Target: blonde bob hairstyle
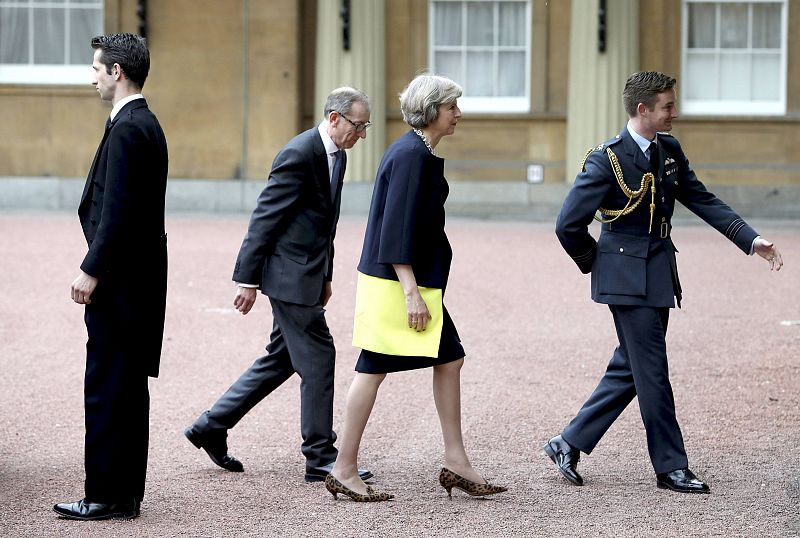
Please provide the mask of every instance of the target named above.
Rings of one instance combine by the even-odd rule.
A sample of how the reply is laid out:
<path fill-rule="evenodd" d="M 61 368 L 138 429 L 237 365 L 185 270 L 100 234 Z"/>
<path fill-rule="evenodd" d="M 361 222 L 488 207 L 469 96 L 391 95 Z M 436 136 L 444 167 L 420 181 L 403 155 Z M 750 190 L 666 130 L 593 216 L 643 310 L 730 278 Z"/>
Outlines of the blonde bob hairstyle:
<path fill-rule="evenodd" d="M 420 74 L 412 80 L 399 96 L 400 104 L 404 121 L 414 128 L 423 128 L 435 121 L 438 115 L 438 107 L 443 104 L 455 102 L 462 94 L 462 88 L 455 82 L 445 77 L 428 74 Z"/>

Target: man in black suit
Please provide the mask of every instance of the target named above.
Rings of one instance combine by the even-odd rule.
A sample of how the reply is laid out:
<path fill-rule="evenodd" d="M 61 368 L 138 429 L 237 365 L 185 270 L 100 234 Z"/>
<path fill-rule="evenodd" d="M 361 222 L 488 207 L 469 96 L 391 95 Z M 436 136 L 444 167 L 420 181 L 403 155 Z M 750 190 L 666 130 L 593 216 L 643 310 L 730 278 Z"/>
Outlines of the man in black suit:
<path fill-rule="evenodd" d="M 167 146 L 163 131 L 141 94 L 149 69 L 149 52 L 144 38 L 130 34 L 113 34 L 92 39 L 94 77 L 92 82 L 103 101 L 110 101 L 113 106 L 103 137 L 89 172 L 78 211 L 88 250 L 80 266 L 81 271 L 72 284 L 71 297 L 76 303 L 85 305 L 85 321 L 88 333 L 85 385 L 85 499 L 55 505 L 54 510 L 62 517 L 84 520 L 138 517 L 144 492 L 147 461 L 149 408 L 148 377 L 158 376 L 165 313 L 167 278 L 167 250 L 164 226 L 164 204 L 168 165 Z"/>
<path fill-rule="evenodd" d="M 658 487 L 680 492 L 709 493 L 709 487 L 689 470 L 683 439 L 676 418 L 673 394 L 669 380 L 665 340 L 670 307 L 680 306 L 681 292 L 670 225 L 676 199 L 748 254 L 757 253 L 769 262 L 770 269 L 780 270 L 783 262 L 779 251 L 744 222 L 732 209 L 705 189 L 692 170 L 677 140 L 668 134 L 677 115 L 675 79 L 656 72 L 633 73 L 625 85 L 623 100 L 630 121 L 618 136 L 590 150 L 557 219 L 556 233 L 562 245 L 584 274 L 591 272 L 592 299 L 610 307 L 620 342 L 598 386 L 569 425 L 543 447 L 565 478 L 577 486 L 584 483 L 576 468 L 581 451 L 589 455 L 610 426 L 634 397 L 638 399 Z M 601 232 L 597 242 L 587 230 L 597 210 L 601 213 Z"/>
<path fill-rule="evenodd" d="M 345 87 L 333 91 L 327 98 L 324 108 L 325 120 L 317 126 L 296 136 L 275 157 L 267 183 L 258 200 L 236 262 L 233 279 L 238 284 L 234 305 L 243 314 L 247 314 L 255 303 L 258 287 L 269 299 L 273 314 L 273 328 L 266 354 L 256 360 L 209 410 L 204 412 L 184 433 L 197 448 L 203 448 L 215 464 L 234 473 L 244 471 L 241 462 L 228 454 L 227 433 L 253 407 L 295 373 L 300 374 L 302 452 L 306 458 L 305 480 L 311 482 L 324 480 L 337 456 L 336 436 L 332 428 L 335 350 L 323 310 L 332 294 L 333 245 L 339 213 L 342 183 L 346 162 L 345 149 L 350 149 L 361 138 L 365 138 L 370 116 L 369 98 L 362 91 Z M 362 477 L 369 478 L 372 474 L 363 470 Z"/>

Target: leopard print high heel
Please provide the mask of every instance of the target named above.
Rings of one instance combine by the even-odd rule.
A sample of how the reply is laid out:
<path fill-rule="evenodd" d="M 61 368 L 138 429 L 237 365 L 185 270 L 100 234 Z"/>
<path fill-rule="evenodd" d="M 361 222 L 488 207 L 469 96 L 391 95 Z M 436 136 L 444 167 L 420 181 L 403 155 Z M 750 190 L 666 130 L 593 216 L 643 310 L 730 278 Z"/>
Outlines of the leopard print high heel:
<path fill-rule="evenodd" d="M 447 492 L 449 497 L 452 497 L 451 491 L 454 487 L 463 491 L 471 496 L 484 496 L 491 495 L 507 491 L 507 487 L 489 484 L 488 482 L 483 484 L 471 481 L 446 468 L 442 468 L 439 477 L 439 483 Z"/>
<path fill-rule="evenodd" d="M 352 490 L 345 486 L 337 479 L 333 475 L 328 474 L 325 479 L 325 485 L 327 490 L 338 500 L 337 494 L 341 493 L 349 497 L 356 502 L 381 502 L 393 499 L 394 495 L 386 493 L 375 493 L 371 486 L 367 486 L 367 495 L 360 494 Z"/>

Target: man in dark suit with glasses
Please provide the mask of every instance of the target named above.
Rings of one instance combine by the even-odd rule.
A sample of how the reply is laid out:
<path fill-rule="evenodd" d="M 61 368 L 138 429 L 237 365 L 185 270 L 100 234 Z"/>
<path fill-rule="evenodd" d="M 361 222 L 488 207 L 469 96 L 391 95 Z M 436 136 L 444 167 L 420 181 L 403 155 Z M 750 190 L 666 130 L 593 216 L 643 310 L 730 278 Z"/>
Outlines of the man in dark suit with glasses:
<path fill-rule="evenodd" d="M 302 452 L 306 458 L 305 481 L 321 481 L 330 471 L 338 453 L 333 445 L 337 437 L 332 429 L 335 349 L 325 318 L 324 307 L 332 295 L 333 245 L 339 213 L 343 177 L 346 165 L 345 150 L 353 147 L 359 139 L 366 138 L 371 108 L 367 95 L 356 89 L 345 87 L 334 90 L 327 98 L 324 109 L 325 121 L 294 138 L 276 155 L 267 183 L 258 200 L 236 262 L 233 279 L 238 284 L 234 305 L 243 314 L 247 314 L 255 302 L 258 289 L 269 298 L 273 314 L 273 328 L 265 355 L 257 359 L 224 394 L 185 431 L 186 437 L 198 448 L 203 448 L 214 463 L 229 471 L 243 472 L 243 464 L 228 453 L 227 433 L 253 407 L 294 374 L 300 375 Z M 373 476 L 367 471 L 361 471 L 364 479 Z"/>

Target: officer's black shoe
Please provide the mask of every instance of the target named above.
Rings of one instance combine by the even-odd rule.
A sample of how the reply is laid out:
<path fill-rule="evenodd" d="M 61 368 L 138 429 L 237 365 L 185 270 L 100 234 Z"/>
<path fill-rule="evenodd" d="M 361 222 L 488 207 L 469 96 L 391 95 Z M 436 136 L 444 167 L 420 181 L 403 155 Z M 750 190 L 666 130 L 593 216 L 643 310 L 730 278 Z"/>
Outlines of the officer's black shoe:
<path fill-rule="evenodd" d="M 694 475 L 690 469 L 684 468 L 661 474 L 657 474 L 657 487 L 661 489 L 667 489 L 678 492 L 685 493 L 710 493 L 710 489 L 708 485 Z"/>
<path fill-rule="evenodd" d="M 580 451 L 572 447 L 559 435 L 548 441 L 543 447 L 545 452 L 556 465 L 559 471 L 567 480 L 576 485 L 583 486 L 583 479 L 578 473 L 576 468 L 580 458 Z"/>

